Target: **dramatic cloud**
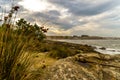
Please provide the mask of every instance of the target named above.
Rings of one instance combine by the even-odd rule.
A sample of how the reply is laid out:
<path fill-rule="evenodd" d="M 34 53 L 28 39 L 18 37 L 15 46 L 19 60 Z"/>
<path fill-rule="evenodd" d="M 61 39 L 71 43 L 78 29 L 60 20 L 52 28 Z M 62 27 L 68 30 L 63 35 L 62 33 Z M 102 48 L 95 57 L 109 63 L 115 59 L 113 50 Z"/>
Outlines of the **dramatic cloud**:
<path fill-rule="evenodd" d="M 96 2 L 93 0 L 83 0 L 85 1 L 81 0 L 50 0 L 51 3 L 62 6 L 65 8 L 66 8 L 70 11 L 67 11 L 75 15 L 82 16 L 89 16 L 99 14 L 108 10 L 114 7 L 119 4 L 120 1 L 118 0 L 117 1 L 111 0 L 106 0 L 102 1 L 100 0 L 96 0 Z"/>
<path fill-rule="evenodd" d="M 42 24 L 47 24 L 47 27 L 50 27 L 50 29 L 48 33 L 48 35 L 79 35 L 86 34 L 90 35 L 109 36 L 115 36 L 120 37 L 120 32 L 119 34 L 120 26 L 120 0 L 14 0 L 15 2 L 13 3 L 20 6 L 18 17 L 19 18 L 24 18 L 32 23 L 37 23 L 41 25 Z M 1 0 L 0 2 L 1 8 L 6 9 L 8 12 L 9 10 L 13 0 Z M 2 9 L 0 9 L 0 14 L 2 11 Z"/>

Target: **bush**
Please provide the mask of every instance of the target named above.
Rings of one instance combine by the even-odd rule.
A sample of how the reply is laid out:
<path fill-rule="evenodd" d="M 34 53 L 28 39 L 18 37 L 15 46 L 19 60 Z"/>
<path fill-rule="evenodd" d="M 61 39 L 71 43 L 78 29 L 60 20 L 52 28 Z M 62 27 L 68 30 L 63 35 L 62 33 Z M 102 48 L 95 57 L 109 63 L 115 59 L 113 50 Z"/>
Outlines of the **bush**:
<path fill-rule="evenodd" d="M 74 52 L 70 49 L 66 47 L 60 46 L 56 46 L 50 51 L 52 52 L 48 53 L 49 56 L 57 59 L 63 58 L 67 58 L 66 57 L 74 55 Z"/>
<path fill-rule="evenodd" d="M 17 32 L 18 30 L 20 35 L 21 33 L 26 36 L 31 35 L 30 37 L 34 37 L 34 39 L 38 39 L 39 41 L 43 40 L 46 36 L 45 36 L 44 32 L 47 32 L 48 29 L 46 29 L 43 27 L 41 27 L 36 24 L 32 25 L 22 18 L 16 22 Z"/>

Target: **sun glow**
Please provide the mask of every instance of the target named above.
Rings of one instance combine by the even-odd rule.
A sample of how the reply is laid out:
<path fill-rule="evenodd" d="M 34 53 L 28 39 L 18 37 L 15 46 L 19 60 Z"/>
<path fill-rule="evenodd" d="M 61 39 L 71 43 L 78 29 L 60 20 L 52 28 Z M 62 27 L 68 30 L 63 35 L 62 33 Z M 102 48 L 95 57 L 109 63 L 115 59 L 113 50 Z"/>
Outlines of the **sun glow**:
<path fill-rule="evenodd" d="M 50 7 L 50 3 L 49 5 L 46 0 L 23 0 L 20 2 L 18 3 L 23 6 L 25 8 L 31 11 L 39 11 L 40 12 L 46 10 Z"/>

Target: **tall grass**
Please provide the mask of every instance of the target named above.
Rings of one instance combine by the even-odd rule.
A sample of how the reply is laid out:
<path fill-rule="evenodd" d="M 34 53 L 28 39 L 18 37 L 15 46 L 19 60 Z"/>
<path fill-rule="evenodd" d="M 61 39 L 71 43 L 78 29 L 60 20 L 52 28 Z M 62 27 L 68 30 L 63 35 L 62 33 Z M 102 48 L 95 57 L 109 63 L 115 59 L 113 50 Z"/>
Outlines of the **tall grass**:
<path fill-rule="evenodd" d="M 31 54 L 26 53 L 25 50 L 26 46 L 32 41 L 32 38 L 28 40 L 28 39 L 27 35 L 26 37 L 22 36 L 22 34 L 20 35 L 16 34 L 18 33 L 13 31 L 15 30 L 8 28 L 4 27 L 0 27 L 0 80 L 29 80 L 30 76 L 30 71 L 29 73 L 31 65 L 30 62 Z"/>
<path fill-rule="evenodd" d="M 32 54 L 30 54 L 26 52 L 26 48 L 27 48 L 29 44 L 31 44 L 34 39 L 36 39 L 36 33 L 34 32 L 37 32 L 37 36 L 41 41 L 44 38 L 43 33 L 47 32 L 48 31 L 48 27 L 46 30 L 44 27 L 40 27 L 36 24 L 37 25 L 32 25 L 26 21 L 26 23 L 24 23 L 25 20 L 23 18 L 23 23 L 22 21 L 20 21 L 20 25 L 14 24 L 16 19 L 16 16 L 20 7 L 18 6 L 14 6 L 12 5 L 11 9 L 7 15 L 4 11 L 3 10 L 3 14 L 6 14 L 6 15 L 7 16 L 3 15 L 0 17 L 4 19 L 1 19 L 0 21 L 2 21 L 2 25 L 0 27 L 0 80 L 35 80 L 31 78 L 36 75 L 32 75 L 34 74 L 29 71 L 31 71 L 30 69 L 32 65 L 31 58 L 32 60 Z M 17 27 L 22 27 L 22 29 L 18 29 Z M 14 3 L 14 0 L 13 1 Z M 23 24 L 25 25 L 22 25 Z M 21 25 L 23 26 L 20 26 Z"/>

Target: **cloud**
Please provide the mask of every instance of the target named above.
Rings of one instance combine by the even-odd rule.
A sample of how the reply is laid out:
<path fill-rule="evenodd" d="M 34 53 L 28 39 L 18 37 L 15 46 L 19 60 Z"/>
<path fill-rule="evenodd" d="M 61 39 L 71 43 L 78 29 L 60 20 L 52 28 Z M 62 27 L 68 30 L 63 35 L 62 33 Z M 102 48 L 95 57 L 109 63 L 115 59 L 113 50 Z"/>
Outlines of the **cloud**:
<path fill-rule="evenodd" d="M 24 1 L 19 1 L 21 2 L 17 3 L 21 5 L 25 7 L 24 8 L 29 10 L 32 11 L 30 10 L 35 11 L 42 11 L 46 10 L 49 6 L 49 4 L 44 0 L 34 0 L 36 1 L 32 0 L 22 0 Z M 29 4 L 29 5 L 28 6 L 28 4 Z"/>
<path fill-rule="evenodd" d="M 89 31 L 87 30 L 92 31 L 94 31 L 100 27 L 98 24 L 91 22 L 88 23 L 81 26 L 76 26 L 72 28 L 71 29 L 71 30 L 76 31 Z"/>
<path fill-rule="evenodd" d="M 61 35 L 62 36 L 67 35 L 71 35 L 71 31 L 69 30 L 62 29 L 59 27 L 51 27 L 49 32 L 46 34 L 51 35 Z"/>
<path fill-rule="evenodd" d="M 120 26 L 120 1 L 118 0 L 79 0 L 17 0 L 13 3 L 20 6 L 20 8 L 19 12 L 17 16 L 19 18 L 24 18 L 28 21 L 32 23 L 36 23 L 41 24 L 45 23 L 48 27 L 51 26 L 49 31 L 48 34 L 55 35 L 72 35 L 77 34 L 75 35 L 87 34 L 91 35 L 112 36 L 120 36 L 120 34 L 118 34 L 120 29 L 119 24 Z M 9 9 L 12 0 L 1 0 L 0 3 L 1 7 L 5 9 L 5 6 L 9 12 L 10 8 Z"/>
<path fill-rule="evenodd" d="M 49 0 L 49 2 L 50 2 L 57 5 L 61 6 L 68 9 L 70 13 L 75 14 L 73 15 L 84 16 L 89 16 L 99 14 L 108 10 L 109 10 L 119 4 L 120 1 L 118 0 L 117 1 L 111 0 L 103 0 L 105 1 L 96 0 L 96 2 L 93 0 L 84 0 L 86 1 L 80 0 Z"/>

